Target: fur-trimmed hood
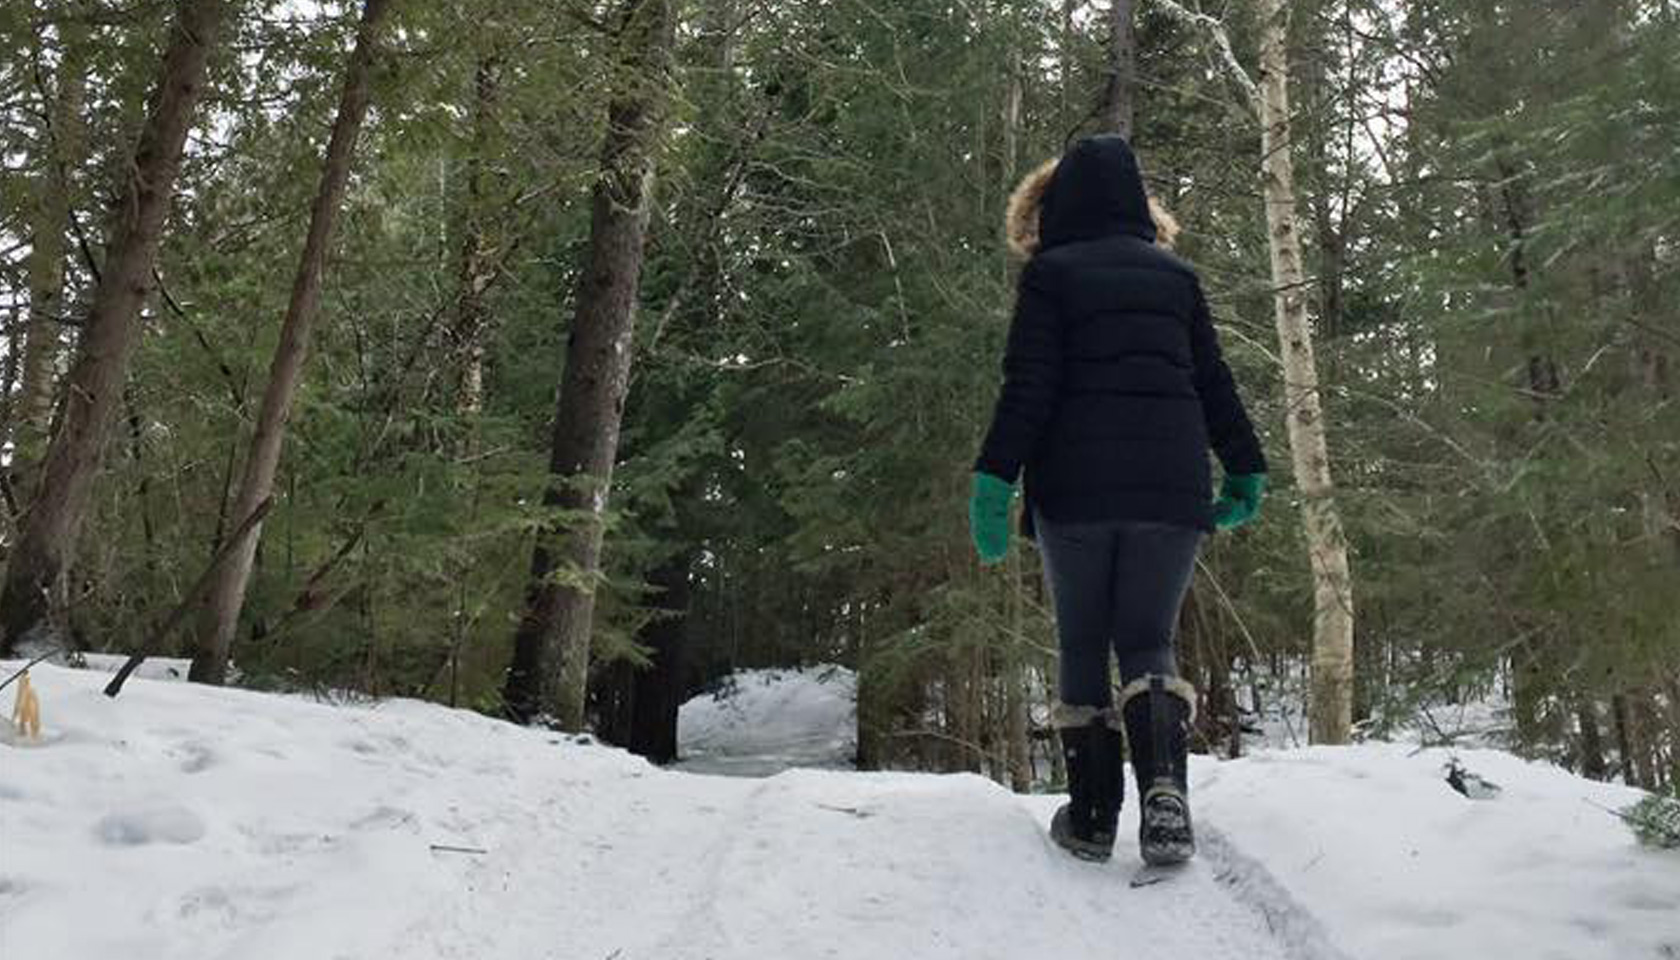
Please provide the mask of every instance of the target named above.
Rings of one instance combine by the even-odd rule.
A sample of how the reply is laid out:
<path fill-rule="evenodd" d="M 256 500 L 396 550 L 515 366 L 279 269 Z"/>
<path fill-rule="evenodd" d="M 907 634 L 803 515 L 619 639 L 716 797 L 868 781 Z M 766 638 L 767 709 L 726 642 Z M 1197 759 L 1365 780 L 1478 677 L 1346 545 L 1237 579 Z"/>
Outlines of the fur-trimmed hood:
<path fill-rule="evenodd" d="M 1009 250 L 1025 260 L 1048 246 L 1125 232 L 1151 240 L 1170 250 L 1181 230 L 1175 219 L 1155 197 L 1146 194 L 1135 157 L 1126 141 L 1116 135 L 1085 138 L 1070 148 L 1065 156 L 1048 160 L 1029 173 L 1014 190 L 1007 205 L 1005 231 Z"/>

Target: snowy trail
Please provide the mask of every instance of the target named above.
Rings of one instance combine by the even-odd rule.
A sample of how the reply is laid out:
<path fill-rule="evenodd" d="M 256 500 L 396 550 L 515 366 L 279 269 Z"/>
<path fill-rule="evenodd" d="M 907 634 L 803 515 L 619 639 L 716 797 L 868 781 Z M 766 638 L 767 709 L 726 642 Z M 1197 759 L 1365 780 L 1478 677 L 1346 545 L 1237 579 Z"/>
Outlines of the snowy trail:
<path fill-rule="evenodd" d="M 84 960 L 129 956 L 160 960 L 735 960 L 739 958 L 1036 958 L 1146 955 L 1155 960 L 1409 960 L 1447 956 L 1652 960 L 1680 955 L 1680 858 L 1640 850 L 1595 806 L 1617 804 L 1630 793 L 1491 752 L 1469 758 L 1507 786 L 1504 804 L 1471 804 L 1440 785 L 1437 757 L 1389 747 L 1280 753 L 1192 769 L 1206 838 L 1203 857 L 1172 883 L 1134 891 L 1126 885 L 1137 853 L 1125 835 L 1111 865 L 1078 863 L 1052 847 L 1044 829 L 1057 798 L 1016 796 L 979 777 L 794 770 L 760 780 L 662 771 L 620 752 L 435 706 L 401 701 L 354 707 L 139 679 L 115 702 L 100 695 L 103 674 L 43 667 L 34 672 L 48 734 L 37 744 L 0 734 L 0 956 Z M 1307 796 L 1323 809 L 1300 817 Z"/>
<path fill-rule="evenodd" d="M 1044 839 L 1047 799 L 1021 799 L 978 777 L 793 771 L 762 780 L 663 772 L 621 753 L 414 702 L 340 708 L 237 691 L 136 680 L 117 702 L 99 695 L 99 674 L 45 668 L 35 671 L 51 734 L 41 745 L 0 744 L 0 956 L 293 960 L 304 958 L 619 958 L 1013 958 L 1093 954 L 1147 942 L 1159 960 L 1223 957 L 1290 960 L 1255 914 L 1234 904 L 1202 868 L 1172 885 L 1129 891 L 1126 851 L 1105 868 L 1070 861 Z M 436 843 L 484 853 L 434 851 Z"/>
<path fill-rule="evenodd" d="M 1124 953 L 1129 944 L 1162 960 L 1232 957 L 1298 960 L 1268 932 L 1263 918 L 1233 902 L 1207 870 L 1198 866 L 1178 882 L 1144 890 L 1128 890 L 1127 852 L 1107 867 L 1074 862 L 1047 843 L 1040 818 L 1010 794 L 979 778 L 792 772 L 761 780 L 685 778 L 683 800 L 658 796 L 670 786 L 668 775 L 656 775 L 630 789 L 621 818 L 582 844 L 559 810 L 507 832 L 516 845 L 473 864 L 459 878 L 466 892 L 394 945 L 392 955 L 497 958 L 560 957 L 699 958 L 1021 958 Z M 678 817 L 672 802 L 693 805 Z M 500 932 L 486 937 L 487 917 Z M 647 813 L 658 804 L 667 816 Z"/>

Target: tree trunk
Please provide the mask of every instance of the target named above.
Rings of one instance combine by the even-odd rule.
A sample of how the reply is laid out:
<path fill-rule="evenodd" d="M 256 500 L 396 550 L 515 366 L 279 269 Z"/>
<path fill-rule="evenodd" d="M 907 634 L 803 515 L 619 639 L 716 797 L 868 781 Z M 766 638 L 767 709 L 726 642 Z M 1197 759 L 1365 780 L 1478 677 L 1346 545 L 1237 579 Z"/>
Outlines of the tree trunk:
<path fill-rule="evenodd" d="M 291 409 L 305 365 L 313 326 L 318 316 L 323 275 L 332 235 L 345 193 L 354 150 L 368 107 L 370 78 L 381 23 L 392 0 L 365 0 L 355 47 L 350 57 L 304 245 L 245 465 L 232 514 L 235 523 L 242 521 L 271 495 Z M 230 651 L 262 532 L 259 526 L 221 567 L 197 623 L 196 651 L 189 676 L 193 681 L 220 685 L 225 680 Z"/>
<path fill-rule="evenodd" d="M 1617 749 L 1619 771 L 1625 784 L 1635 785 L 1634 773 L 1630 761 L 1632 752 L 1630 738 L 1628 712 L 1625 697 L 1618 693 L 1611 697 L 1611 716 Z"/>
<path fill-rule="evenodd" d="M 662 565 L 650 576 L 650 585 L 660 592 L 655 603 L 661 614 L 641 631 L 641 641 L 649 650 L 652 666 L 635 672 L 632 687 L 627 749 L 656 763 L 665 764 L 677 759 L 678 713 L 683 694 L 686 669 L 686 621 L 691 597 L 690 574 L 694 557 L 684 552 Z"/>
<path fill-rule="evenodd" d="M 1669 787 L 1666 781 L 1668 770 L 1663 756 L 1661 731 L 1663 724 L 1657 708 L 1654 690 L 1644 689 L 1637 691 L 1631 705 L 1639 734 L 1638 741 L 1642 748 L 1639 766 L 1642 770 L 1643 787 L 1653 792 L 1663 792 Z"/>
<path fill-rule="evenodd" d="M 21 473 L 32 470 L 48 442 L 65 299 L 65 270 L 71 212 L 72 171 L 80 164 L 84 151 L 83 120 L 86 86 L 87 27 L 78 8 L 61 22 L 62 51 L 54 95 L 49 110 L 50 121 L 28 263 L 29 317 L 24 337 L 20 372 L 19 420 L 14 463 Z M 28 499 L 31 487 L 26 472 L 17 492 Z"/>
<path fill-rule="evenodd" d="M 1579 771 L 1583 776 L 1600 781 L 1607 779 L 1608 775 L 1602 736 L 1595 703 L 1590 698 L 1582 697 L 1577 700 L 1575 711 L 1579 728 Z"/>
<path fill-rule="evenodd" d="M 149 107 L 115 211 L 103 271 L 80 337 L 59 426 L 47 449 L 35 499 L 10 560 L 0 599 L 0 655 L 10 654 L 20 643 L 51 638 L 50 599 L 60 588 L 66 560 L 77 541 L 104 444 L 122 399 L 122 388 L 139 332 L 139 313 L 152 284 L 152 274 L 188 130 L 203 88 L 207 59 L 230 7 L 226 0 L 181 0 Z"/>
<path fill-rule="evenodd" d="M 1028 685 L 1030 674 L 1025 663 L 1016 661 L 1011 663 L 1005 676 L 1006 693 L 1008 781 L 1011 790 L 1022 793 L 1030 791 L 1032 782 L 1032 766 L 1028 708 Z"/>
<path fill-rule="evenodd" d="M 649 215 L 655 152 L 665 130 L 668 70 L 675 36 L 672 0 L 625 0 L 619 29 L 618 86 L 610 105 L 599 179 L 594 187 L 589 258 L 579 284 L 554 425 L 546 505 L 566 514 L 568 530 L 547 532 L 534 548 L 524 614 L 515 637 L 515 650 L 504 693 L 508 715 L 523 723 L 550 706 L 563 729 L 582 729 L 592 621 L 605 514 L 632 360 L 633 322 Z"/>
<path fill-rule="evenodd" d="M 1018 792 L 1027 792 L 1031 788 L 1032 772 L 1028 686 L 1031 674 L 1029 667 L 1030 648 L 1024 641 L 1028 631 L 1027 564 L 1024 550 L 1012 551 L 1007 568 L 1010 588 L 1009 603 L 1009 634 L 1001 655 L 1001 680 L 1004 685 L 1004 723 L 1001 730 L 1009 788 Z"/>
<path fill-rule="evenodd" d="M 1101 111 L 1103 130 L 1130 139 L 1133 135 L 1136 94 L 1135 73 L 1136 69 L 1135 0 L 1111 0 L 1107 78 Z"/>
<path fill-rule="evenodd" d="M 854 760 L 857 769 L 867 771 L 885 768 L 887 761 L 885 735 L 890 726 L 890 715 L 885 691 L 877 672 L 866 667 L 876 642 L 867 633 L 869 622 L 866 616 L 860 615 L 855 626 L 857 634 L 855 654 L 851 659 L 856 666 L 856 752 Z"/>
<path fill-rule="evenodd" d="M 1307 308 L 1307 291 L 1297 218 L 1291 145 L 1288 60 L 1289 0 L 1261 0 L 1262 21 L 1261 66 L 1262 175 L 1285 392 L 1288 434 L 1315 587 L 1310 738 L 1314 743 L 1345 744 L 1351 737 L 1354 627 L 1352 585 L 1346 540 L 1334 499 L 1327 439 Z"/>
<path fill-rule="evenodd" d="M 1680 674 L 1671 674 L 1665 685 L 1665 697 L 1668 707 L 1668 739 L 1669 743 L 1668 770 L 1672 792 L 1680 792 Z"/>
<path fill-rule="evenodd" d="M 492 130 L 495 125 L 500 93 L 501 53 L 481 53 L 475 66 L 471 148 L 467 162 L 466 189 L 461 245 L 458 257 L 458 299 L 449 337 L 457 359 L 454 410 L 465 419 L 466 441 L 461 445 L 464 455 L 476 455 L 477 417 L 482 413 L 484 393 L 483 377 L 484 339 L 489 317 L 485 296 L 498 271 L 490 236 L 487 170 L 492 169 Z"/>

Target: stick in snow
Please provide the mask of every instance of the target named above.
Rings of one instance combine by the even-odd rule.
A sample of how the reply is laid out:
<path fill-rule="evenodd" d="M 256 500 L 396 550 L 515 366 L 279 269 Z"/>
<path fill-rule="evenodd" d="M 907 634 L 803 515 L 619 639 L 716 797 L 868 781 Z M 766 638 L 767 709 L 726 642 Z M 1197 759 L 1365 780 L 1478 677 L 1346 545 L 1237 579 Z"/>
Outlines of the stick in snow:
<path fill-rule="evenodd" d="M 484 855 L 488 853 L 487 849 L 455 846 L 440 844 L 430 844 L 430 851 L 437 852 L 457 853 L 475 855 Z"/>
<path fill-rule="evenodd" d="M 61 651 L 61 647 L 54 645 L 28 662 L 25 666 L 15 672 L 4 681 L 0 683 L 0 690 L 3 690 L 21 676 L 25 674 L 33 667 Z"/>

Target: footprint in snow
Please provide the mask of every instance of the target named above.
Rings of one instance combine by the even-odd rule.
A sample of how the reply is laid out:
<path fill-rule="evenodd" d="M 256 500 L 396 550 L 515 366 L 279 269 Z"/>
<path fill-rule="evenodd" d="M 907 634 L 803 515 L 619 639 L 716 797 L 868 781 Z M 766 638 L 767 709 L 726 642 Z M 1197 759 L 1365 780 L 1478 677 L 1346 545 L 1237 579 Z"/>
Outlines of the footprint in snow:
<path fill-rule="evenodd" d="M 176 917 L 202 928 L 236 929 L 269 920 L 278 914 L 277 904 L 297 890 L 294 886 L 261 887 L 255 886 L 236 886 L 232 887 L 206 886 L 191 890 L 181 896 L 176 907 Z"/>
<path fill-rule="evenodd" d="M 329 834 L 297 832 L 270 834 L 242 827 L 239 831 L 244 834 L 255 851 L 261 856 L 287 856 L 331 850 L 338 845 L 339 839 Z"/>
<path fill-rule="evenodd" d="M 204 744 L 197 742 L 189 742 L 184 744 L 175 752 L 182 757 L 178 768 L 183 772 L 189 774 L 201 773 L 217 764 L 219 758 L 213 750 Z"/>
<path fill-rule="evenodd" d="M 1400 921 L 1412 926 L 1435 929 L 1442 929 L 1459 925 L 1465 919 L 1459 914 L 1449 910 L 1420 906 L 1407 906 L 1394 909 L 1392 913 Z"/>
<path fill-rule="evenodd" d="M 1680 903 L 1670 898 L 1642 890 L 1636 890 L 1623 894 L 1621 898 L 1623 905 L 1629 909 L 1639 911 L 1664 912 L 1680 910 Z"/>
<path fill-rule="evenodd" d="M 417 816 L 411 811 L 392 806 L 382 805 L 349 824 L 353 830 L 395 829 L 415 826 Z"/>
<path fill-rule="evenodd" d="M 95 827 L 96 836 L 108 846 L 141 846 L 157 843 L 184 845 L 196 842 L 206 834 L 206 825 L 202 818 L 188 808 L 177 806 L 161 806 L 141 810 L 110 814 L 100 820 Z"/>

